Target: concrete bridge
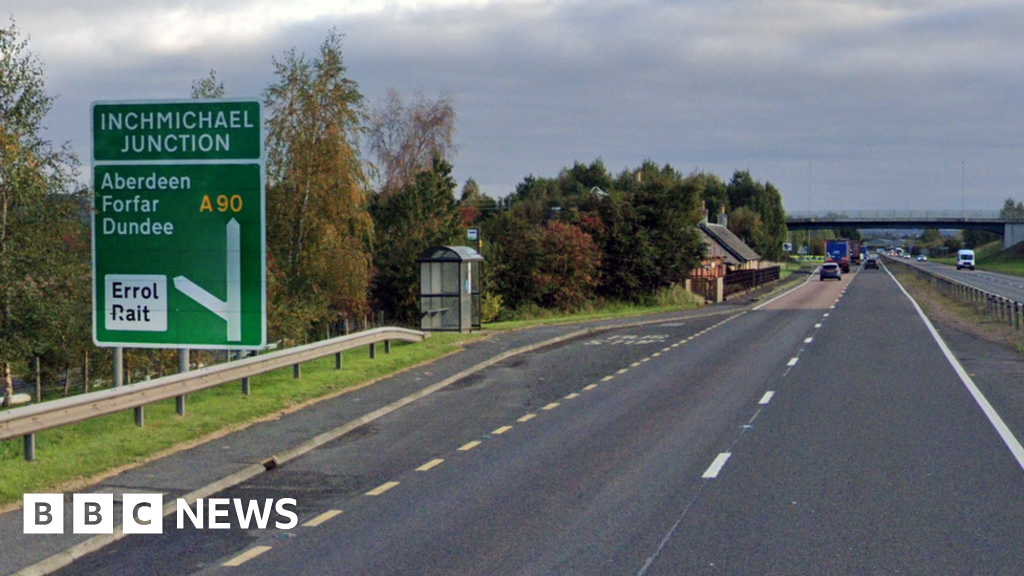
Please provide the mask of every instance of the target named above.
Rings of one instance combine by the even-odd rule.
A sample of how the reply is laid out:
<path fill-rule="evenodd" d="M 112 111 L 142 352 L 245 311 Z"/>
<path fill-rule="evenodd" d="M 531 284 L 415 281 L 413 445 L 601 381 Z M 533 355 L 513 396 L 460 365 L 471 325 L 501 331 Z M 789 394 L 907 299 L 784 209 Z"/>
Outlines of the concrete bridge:
<path fill-rule="evenodd" d="M 787 225 L 790 231 L 844 228 L 871 229 L 917 229 L 934 228 L 938 229 L 983 230 L 998 234 L 1003 237 L 1003 247 L 1007 248 L 1024 240 L 1024 218 L 1008 218 L 1001 216 L 999 211 L 867 211 L 811 212 L 787 212 Z"/>

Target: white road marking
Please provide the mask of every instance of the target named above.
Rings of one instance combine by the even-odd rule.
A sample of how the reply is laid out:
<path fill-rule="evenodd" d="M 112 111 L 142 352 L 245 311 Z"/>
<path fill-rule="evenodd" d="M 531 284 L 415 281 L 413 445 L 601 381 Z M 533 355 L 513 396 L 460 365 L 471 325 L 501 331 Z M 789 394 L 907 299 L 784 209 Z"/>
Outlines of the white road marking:
<path fill-rule="evenodd" d="M 709 479 L 716 478 L 732 454 L 727 452 L 719 454 L 702 476 L 702 478 Z"/>
<path fill-rule="evenodd" d="M 1020 467 L 1024 470 L 1024 447 L 1008 427 L 953 354 L 916 301 L 887 269 L 886 271 L 913 305 L 929 331 L 947 359 L 958 375 L 965 386 L 1017 461 Z"/>
<path fill-rule="evenodd" d="M 770 401 L 774 395 L 775 391 L 767 391 L 764 395 L 759 402 L 760 405 L 767 405 Z"/>
<path fill-rule="evenodd" d="M 809 337 L 804 340 L 805 345 L 806 344 L 808 344 L 812 342 L 813 341 L 813 337 Z"/>
<path fill-rule="evenodd" d="M 817 329 L 818 329 L 823 325 L 820 323 L 818 323 L 813 326 Z"/>
<path fill-rule="evenodd" d="M 798 360 L 798 358 L 796 357 L 790 359 L 787 365 L 790 367 L 794 366 L 797 364 Z"/>

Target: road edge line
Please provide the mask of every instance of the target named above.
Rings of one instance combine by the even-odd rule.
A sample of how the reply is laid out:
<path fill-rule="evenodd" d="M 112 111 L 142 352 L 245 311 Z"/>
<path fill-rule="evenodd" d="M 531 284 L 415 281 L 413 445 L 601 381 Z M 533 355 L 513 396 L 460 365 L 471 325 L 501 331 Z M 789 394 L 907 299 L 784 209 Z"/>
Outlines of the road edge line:
<path fill-rule="evenodd" d="M 995 409 L 980 390 L 941 337 L 929 319 L 916 301 L 887 268 L 886 271 L 904 294 L 910 301 L 948 361 L 976 402 L 986 416 L 1016 460 L 1023 471 L 1024 469 L 1024 448 Z"/>

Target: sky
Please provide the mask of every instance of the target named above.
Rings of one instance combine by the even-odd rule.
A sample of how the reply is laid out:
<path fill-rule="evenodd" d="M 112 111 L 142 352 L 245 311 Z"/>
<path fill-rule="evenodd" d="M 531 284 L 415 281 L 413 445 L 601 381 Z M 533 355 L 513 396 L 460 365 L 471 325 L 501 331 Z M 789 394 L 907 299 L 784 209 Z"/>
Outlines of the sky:
<path fill-rule="evenodd" d="M 55 144 L 69 143 L 81 158 L 86 179 L 91 155 L 89 108 L 92 101 L 188 98 L 194 81 L 214 70 L 230 98 L 261 97 L 275 79 L 273 61 L 291 48 L 312 58 L 332 27 L 342 34 L 345 65 L 370 106 L 380 103 L 390 87 L 410 98 L 417 90 L 432 98 L 447 90 L 455 96 L 457 117 L 455 176 L 460 185 L 472 176 L 490 196 L 503 197 L 528 175 L 555 177 L 563 167 L 600 158 L 614 174 L 650 160 L 684 172 L 705 171 L 729 180 L 735 170 L 749 170 L 757 181 L 770 182 L 781 191 L 787 211 L 926 211 L 999 210 L 1007 196 L 1024 201 L 1024 5 L 1020 0 L 889 0 L 836 2 L 820 0 L 188 0 L 7 0 L 3 6 L 42 63 L 48 92 L 58 98 L 45 122 L 45 137 Z"/>

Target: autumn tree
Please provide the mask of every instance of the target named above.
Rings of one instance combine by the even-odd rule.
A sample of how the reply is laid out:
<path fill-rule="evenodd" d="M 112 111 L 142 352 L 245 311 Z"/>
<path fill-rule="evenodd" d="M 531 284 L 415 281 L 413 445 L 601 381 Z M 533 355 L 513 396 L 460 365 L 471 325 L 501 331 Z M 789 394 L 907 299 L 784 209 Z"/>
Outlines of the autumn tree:
<path fill-rule="evenodd" d="M 360 128 L 365 117 L 364 102 L 356 82 L 347 77 L 342 55 L 342 36 L 332 29 L 312 60 L 292 49 L 273 61 L 277 82 L 266 89 L 267 131 L 267 179 L 268 251 L 279 276 L 272 281 L 279 286 L 278 298 L 269 304 L 276 308 L 277 326 L 302 326 L 336 319 L 338 314 L 356 318 L 366 311 L 371 266 L 372 224 L 367 208 L 366 182 L 358 154 Z M 299 338 L 294 329 L 284 337 Z M 289 313 L 300 317 L 288 319 L 280 317 Z"/>
<path fill-rule="evenodd" d="M 600 265 L 600 251 L 591 236 L 576 226 L 556 221 L 552 221 L 540 229 L 539 240 L 541 256 L 534 274 L 534 281 L 539 292 L 541 306 L 567 311 L 571 311 L 579 308 L 594 298 L 597 285 Z"/>
<path fill-rule="evenodd" d="M 28 50 L 28 43 L 12 20 L 8 28 L 0 29 L 0 381 L 6 403 L 13 391 L 11 376 L 12 365 L 32 356 L 83 346 L 88 334 L 81 329 L 86 324 L 80 311 L 89 309 L 87 294 L 81 287 L 89 285 L 84 197 L 71 194 L 78 162 L 66 146 L 57 150 L 41 136 L 43 119 L 54 101 L 46 92 L 43 72 L 39 59 Z"/>
<path fill-rule="evenodd" d="M 401 94 L 395 89 L 389 89 L 382 103 L 371 111 L 368 129 L 369 149 L 375 160 L 372 164 L 379 184 L 379 191 L 386 194 L 399 190 L 410 184 L 419 172 L 430 169 L 435 156 L 451 163 L 457 149 L 454 141 L 456 116 L 454 95 L 445 91 L 436 99 L 427 98 L 422 92 L 415 93 L 410 103 L 406 103 Z"/>

